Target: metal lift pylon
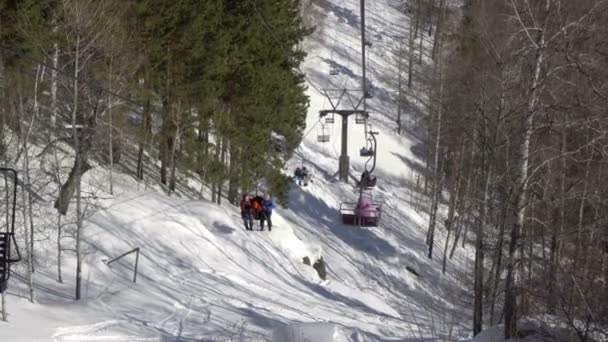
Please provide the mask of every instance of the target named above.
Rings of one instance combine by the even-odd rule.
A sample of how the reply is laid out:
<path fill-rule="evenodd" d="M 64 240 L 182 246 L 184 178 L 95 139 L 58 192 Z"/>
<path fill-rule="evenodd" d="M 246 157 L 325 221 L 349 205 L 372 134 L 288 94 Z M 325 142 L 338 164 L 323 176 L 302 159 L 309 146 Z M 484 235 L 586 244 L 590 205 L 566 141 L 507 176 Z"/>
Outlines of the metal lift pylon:
<path fill-rule="evenodd" d="M 318 111 L 321 119 L 330 115 L 338 115 L 342 118 L 341 133 L 342 131 L 341 146 L 341 153 L 339 161 L 339 171 L 338 169 L 339 181 L 348 182 L 350 162 L 348 154 L 348 120 L 351 115 L 356 115 L 360 117 L 368 118 L 368 113 L 366 110 L 360 109 L 361 104 L 365 102 L 365 92 L 361 95 L 356 104 L 353 104 L 353 109 L 339 109 L 340 104 L 345 95 L 356 92 L 362 92 L 358 89 L 327 89 L 323 91 L 328 100 L 332 108 Z M 339 96 L 335 97 L 332 99 L 331 92 L 339 92 Z M 337 102 L 332 101 L 337 99 Z"/>

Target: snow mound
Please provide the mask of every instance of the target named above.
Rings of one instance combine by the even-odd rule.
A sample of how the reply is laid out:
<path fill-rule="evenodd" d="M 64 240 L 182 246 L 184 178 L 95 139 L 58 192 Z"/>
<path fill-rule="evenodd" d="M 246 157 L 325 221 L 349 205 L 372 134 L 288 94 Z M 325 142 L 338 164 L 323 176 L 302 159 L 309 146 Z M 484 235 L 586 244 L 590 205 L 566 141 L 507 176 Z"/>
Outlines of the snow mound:
<path fill-rule="evenodd" d="M 351 342 L 360 341 L 357 333 L 333 323 L 323 322 L 316 322 L 312 323 L 293 323 L 279 328 L 275 330 L 272 336 L 272 342 L 306 342 L 310 341 L 319 342 Z"/>

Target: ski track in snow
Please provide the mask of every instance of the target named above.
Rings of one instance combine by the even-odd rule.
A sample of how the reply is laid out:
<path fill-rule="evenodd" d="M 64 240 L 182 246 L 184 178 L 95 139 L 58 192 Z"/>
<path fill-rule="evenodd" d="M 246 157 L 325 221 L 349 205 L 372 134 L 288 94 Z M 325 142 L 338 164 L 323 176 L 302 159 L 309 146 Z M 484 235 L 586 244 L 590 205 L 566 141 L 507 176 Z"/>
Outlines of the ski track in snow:
<path fill-rule="evenodd" d="M 374 45 L 369 50 L 369 77 L 375 89 L 375 98 L 368 102 L 373 128 L 379 132 L 378 185 L 374 192 L 375 199 L 385 201 L 381 227 L 363 228 L 342 225 L 338 213 L 339 202 L 355 202 L 357 194 L 352 185 L 339 183 L 331 176 L 336 173 L 340 148 L 340 124 L 329 127 L 331 143 L 321 144 L 315 140 L 319 124 L 318 111 L 330 105 L 316 88 L 360 88 L 359 2 L 354 0 L 324 0 L 318 9 L 327 15 L 315 34 L 305 43 L 309 54 L 302 67 L 312 84 L 308 91 L 311 100 L 305 138 L 288 165 L 288 172 L 303 162 L 313 171 L 314 183 L 304 188 L 294 186 L 290 194 L 290 209 L 277 209 L 273 215 L 273 232 L 245 232 L 237 208 L 146 192 L 132 193 L 141 186 L 128 177 L 120 178 L 124 194 L 103 202 L 105 208 L 89 219 L 85 232 L 88 249 L 83 274 L 88 274 L 86 297 L 77 304 L 58 301 L 53 292 L 39 291 L 41 306 L 31 305 L 15 296 L 9 296 L 10 323 L 0 328 L 0 341 L 50 340 L 54 342 L 73 341 L 184 341 L 217 339 L 222 340 L 268 340 L 273 330 L 291 322 L 333 322 L 337 327 L 358 328 L 357 341 L 385 341 L 390 339 L 419 340 L 430 338 L 465 336 L 470 315 L 464 283 L 469 275 L 464 271 L 471 258 L 469 249 L 459 249 L 444 275 L 440 273 L 444 236 L 439 230 L 435 260 L 426 259 L 425 230 L 428 216 L 413 209 L 410 199 L 417 196 L 407 186 L 423 168 L 419 155 L 424 148 L 416 133 L 416 120 L 424 111 L 424 93 L 418 90 L 409 101 L 413 106 L 404 112 L 405 135 L 396 136 L 396 92 L 395 85 L 397 38 L 407 36 L 408 19 L 394 9 L 402 3 L 397 0 L 377 0 L 368 3 L 367 31 Z M 367 159 L 358 157 L 359 149 L 366 142 L 363 128 L 351 119 L 348 133 L 352 175 L 359 175 Z M 133 256 L 129 256 L 108 267 L 101 262 L 136 247 L 141 247 L 138 283 L 131 284 Z M 312 267 L 303 265 L 302 258 L 309 257 L 312 263 L 321 255 L 327 263 L 328 280 L 320 280 Z M 36 272 L 37 282 L 44 290 L 57 288 L 51 276 L 43 277 Z M 336 63 L 342 72 L 336 77 L 328 76 L 330 63 Z M 27 329 L 30 320 L 40 323 L 34 339 Z M 108 175 L 102 170 L 95 169 L 86 177 L 102 179 Z M 56 292 L 71 293 L 72 277 Z M 76 314 L 71 317 L 58 309 L 65 304 Z M 66 256 L 64 270 L 72 270 L 73 258 Z M 15 292 L 26 293 L 23 284 L 17 284 Z M 54 274 L 53 263 L 41 272 Z M 416 276 L 405 270 L 406 265 L 420 274 Z"/>

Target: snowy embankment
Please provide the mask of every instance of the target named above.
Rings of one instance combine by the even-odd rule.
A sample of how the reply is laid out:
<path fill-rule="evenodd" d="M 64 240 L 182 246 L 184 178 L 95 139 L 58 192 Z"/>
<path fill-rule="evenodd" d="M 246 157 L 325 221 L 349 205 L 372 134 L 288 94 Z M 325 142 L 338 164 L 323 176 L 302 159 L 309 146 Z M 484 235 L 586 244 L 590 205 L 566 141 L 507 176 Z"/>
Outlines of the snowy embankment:
<path fill-rule="evenodd" d="M 414 210 L 412 205 L 421 195 L 409 186 L 423 167 L 419 158 L 424 148 L 416 134 L 417 102 L 411 98 L 412 107 L 404 113 L 405 135 L 396 135 L 395 51 L 399 48 L 399 39 L 406 36 L 407 19 L 395 9 L 401 1 L 381 0 L 370 2 L 367 21 L 373 48 L 369 53 L 370 77 L 375 87 L 375 98 L 369 102 L 374 130 L 379 131 L 378 186 L 374 193 L 375 199 L 383 202 L 383 215 L 379 228 L 362 228 L 342 225 L 338 212 L 340 202 L 353 202 L 357 196 L 354 186 L 336 182 L 340 135 L 338 124 L 328 128 L 332 141 L 324 145 L 317 143 L 318 111 L 328 106 L 318 88 L 355 88 L 360 84 L 358 26 L 358 1 L 325 0 L 316 9 L 326 16 L 306 45 L 309 55 L 303 68 L 310 82 L 311 107 L 307 123 L 307 135 L 289 165 L 291 169 L 303 163 L 313 171 L 314 183 L 305 188 L 295 187 L 290 191 L 290 209 L 277 209 L 273 216 L 273 232 L 245 232 L 236 207 L 220 206 L 186 196 L 172 197 L 153 192 L 136 192 L 143 188 L 127 175 L 116 175 L 118 196 L 105 195 L 95 214 L 88 218 L 85 229 L 86 253 L 84 264 L 84 300 L 73 302 L 73 294 L 75 261 L 69 253 L 64 260 L 64 285 L 55 281 L 55 256 L 51 253 L 36 273 L 37 304 L 31 304 L 22 297 L 25 287 L 19 276 L 13 277 L 8 297 L 9 323 L 0 324 L 0 341 L 124 341 L 271 340 L 274 332 L 275 341 L 368 341 L 441 339 L 450 340 L 465 336 L 470 318 L 465 268 L 471 263 L 466 250 L 458 250 L 445 275 L 441 274 L 443 236 L 438 234 L 435 260 L 426 259 L 425 230 L 428 220 L 426 213 Z M 365 143 L 364 128 L 351 120 L 349 135 L 352 174 L 356 176 L 363 170 L 365 159 L 357 157 L 358 151 Z M 137 283 L 131 283 L 134 254 L 108 266 L 104 262 L 134 248 L 141 248 Z M 328 280 L 321 280 L 313 268 L 302 263 L 304 256 L 314 262 L 320 255 L 327 262 Z M 84 183 L 108 178 L 107 170 L 98 167 L 84 178 Z M 343 73 L 336 77 L 328 76 L 330 62 L 339 64 Z"/>

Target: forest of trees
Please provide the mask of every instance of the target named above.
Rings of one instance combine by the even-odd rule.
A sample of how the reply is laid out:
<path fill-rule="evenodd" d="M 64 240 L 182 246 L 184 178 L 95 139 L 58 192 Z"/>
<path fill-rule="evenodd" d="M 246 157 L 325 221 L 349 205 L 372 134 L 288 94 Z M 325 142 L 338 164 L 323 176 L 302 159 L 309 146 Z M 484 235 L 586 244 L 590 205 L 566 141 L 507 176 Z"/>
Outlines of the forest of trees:
<path fill-rule="evenodd" d="M 428 256 L 442 249 L 444 272 L 456 247 L 472 239 L 475 246 L 473 332 L 504 322 L 506 337 L 516 336 L 519 318 L 549 314 L 566 323 L 573 340 L 588 341 L 596 334 L 608 334 L 608 181 L 608 38 L 608 0 L 462 0 L 408 0 L 405 5 L 411 20 L 399 59 L 399 92 L 408 92 L 415 82 L 426 84 L 429 96 L 426 126 L 428 150 L 425 191 L 429 198 Z M 305 56 L 299 45 L 312 29 L 301 20 L 301 0 L 0 0 L 0 158 L 3 164 L 24 170 L 20 213 L 24 225 L 27 269 L 33 271 L 35 234 L 29 165 L 34 158 L 56 188 L 58 279 L 61 283 L 61 218 L 69 212 L 75 214 L 74 247 L 77 256 L 76 299 L 80 298 L 80 234 L 83 216 L 80 181 L 94 162 L 121 166 L 139 180 L 157 177 L 169 194 L 176 190 L 179 174 L 194 175 L 211 189 L 211 200 L 237 202 L 239 192 L 251 190 L 261 181 L 285 204 L 290 180 L 280 170 L 301 141 L 308 107 L 303 74 L 298 69 Z M 68 145 L 71 154 L 69 171 L 61 173 L 57 151 Z M 446 245 L 435 247 L 435 229 L 446 228 Z M 447 193 L 448 217 L 439 219 L 438 208 Z M 424 54 L 434 61 L 423 76 L 419 71 Z M 29 273 L 30 297 L 33 301 L 32 277 Z M 397 122 L 402 131 L 400 107 Z"/>
<path fill-rule="evenodd" d="M 566 325 L 572 340 L 588 341 L 608 336 L 608 181 L 608 154 L 608 0 L 563 1 L 557 0 L 465 0 L 462 7 L 442 1 L 425 1 L 434 5 L 434 14 L 430 20 L 436 34 L 432 51 L 433 73 L 429 83 L 430 97 L 428 128 L 428 171 L 431 220 L 429 227 L 429 257 L 433 257 L 434 234 L 438 202 L 449 192 L 448 215 L 444 218 L 447 237 L 444 254 L 450 258 L 455 246 L 466 239 L 469 226 L 475 248 L 473 333 L 478 333 L 489 326 L 504 322 L 506 337 L 516 337 L 518 319 L 550 314 Z"/>
<path fill-rule="evenodd" d="M 175 191 L 180 174 L 196 177 L 211 190 L 211 200 L 219 203 L 224 199 L 236 204 L 240 191 L 252 191 L 260 183 L 273 192 L 280 203 L 286 204 L 289 179 L 280 171 L 301 140 L 308 107 L 304 78 L 298 67 L 306 56 L 299 44 L 313 30 L 302 21 L 300 0 L 273 1 L 201 0 L 0 0 L 0 156 L 3 165 L 20 169 L 24 187 L 22 202 L 27 269 L 34 270 L 35 231 L 40 231 L 32 213 L 32 193 L 54 187 L 38 184 L 34 192 L 28 164 L 34 161 L 58 191 L 54 195 L 57 212 L 58 279 L 61 283 L 61 250 L 75 250 L 77 256 L 76 299 L 81 297 L 81 230 L 85 203 L 81 201 L 81 178 L 92 168 L 93 162 L 105 164 L 112 170 L 116 167 L 141 180 L 155 177 L 169 194 Z M 73 234 L 74 247 L 62 247 L 62 216 L 69 213 L 76 216 L 76 228 Z M 68 151 L 70 168 L 64 172 L 56 150 Z M 30 297 L 33 301 L 33 289 L 29 273 Z M 110 173 L 110 193 L 114 187 Z"/>

